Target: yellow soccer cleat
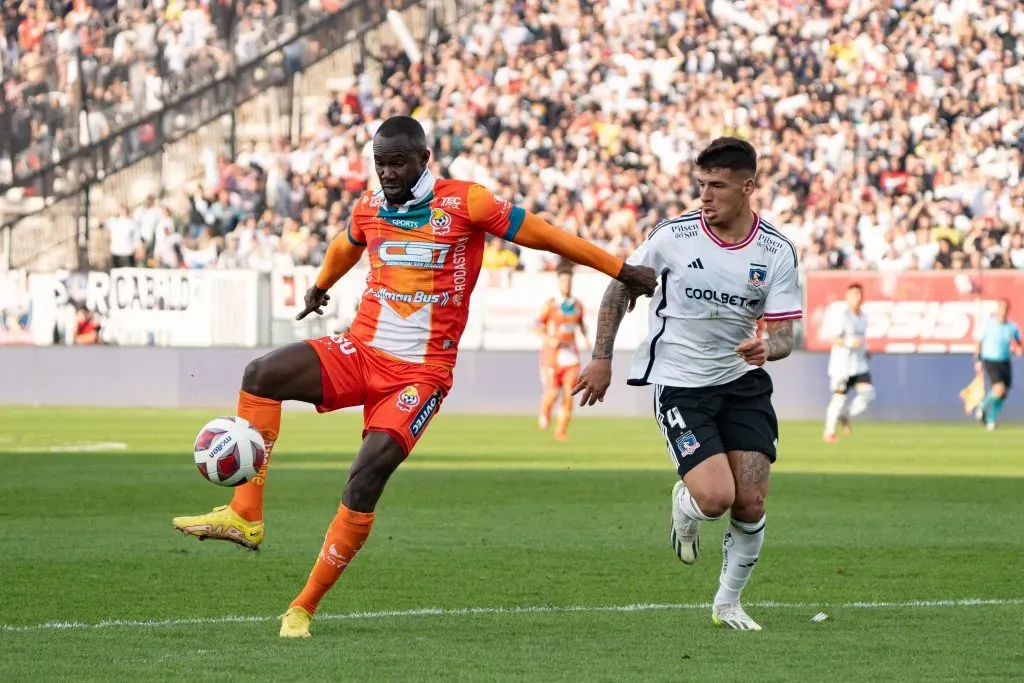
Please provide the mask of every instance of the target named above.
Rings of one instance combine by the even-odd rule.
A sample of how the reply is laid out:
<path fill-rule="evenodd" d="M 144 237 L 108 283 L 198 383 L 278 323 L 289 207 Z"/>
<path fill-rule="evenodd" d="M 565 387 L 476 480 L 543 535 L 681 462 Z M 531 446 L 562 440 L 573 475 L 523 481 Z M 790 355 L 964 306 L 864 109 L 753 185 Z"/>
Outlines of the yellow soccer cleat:
<path fill-rule="evenodd" d="M 281 617 L 280 637 L 285 638 L 307 638 L 311 637 L 309 626 L 313 616 L 300 606 L 292 606 Z"/>
<path fill-rule="evenodd" d="M 219 506 L 210 513 L 202 515 L 177 517 L 172 520 L 173 527 L 185 534 L 194 536 L 201 540 L 209 539 L 224 540 L 235 543 L 253 551 L 257 551 L 264 538 L 264 521 L 251 522 L 242 518 L 228 506 Z"/>

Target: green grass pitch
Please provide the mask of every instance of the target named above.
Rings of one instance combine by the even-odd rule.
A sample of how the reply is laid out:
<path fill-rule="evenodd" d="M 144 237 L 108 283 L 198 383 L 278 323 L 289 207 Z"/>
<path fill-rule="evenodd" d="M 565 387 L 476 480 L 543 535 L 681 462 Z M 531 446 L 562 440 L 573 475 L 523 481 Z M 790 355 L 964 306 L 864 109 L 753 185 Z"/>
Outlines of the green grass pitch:
<path fill-rule="evenodd" d="M 785 423 L 768 500 L 768 539 L 744 601 L 765 632 L 731 632 L 712 628 L 707 604 L 716 589 L 723 522 L 704 526 L 703 557 L 695 567 L 682 566 L 668 546 L 668 512 L 673 473 L 657 428 L 651 420 L 576 419 L 567 445 L 536 431 L 533 419 L 439 415 L 409 462 L 395 475 L 380 505 L 374 531 L 363 551 L 324 602 L 310 641 L 281 641 L 276 618 L 303 584 L 337 505 L 349 463 L 358 444 L 359 415 L 287 412 L 266 488 L 268 537 L 258 555 L 230 545 L 182 537 L 171 529 L 170 518 L 225 503 L 231 492 L 201 480 L 188 451 L 196 431 L 211 414 L 199 412 L 0 409 L 0 681 L 112 680 L 817 681 L 1019 681 L 1024 674 L 1024 540 L 1020 520 L 1024 470 L 1024 428 L 1009 424 L 990 435 L 968 420 L 954 424 L 864 424 L 837 445 L 824 445 L 817 423 Z M 822 624 L 810 621 L 820 611 L 830 615 Z"/>

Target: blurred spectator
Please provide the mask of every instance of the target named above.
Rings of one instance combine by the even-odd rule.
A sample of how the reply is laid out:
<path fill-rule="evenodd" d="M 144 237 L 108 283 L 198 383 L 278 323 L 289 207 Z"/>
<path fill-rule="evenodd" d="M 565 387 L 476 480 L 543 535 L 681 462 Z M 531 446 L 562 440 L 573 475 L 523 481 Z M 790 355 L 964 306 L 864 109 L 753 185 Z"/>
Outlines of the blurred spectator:
<path fill-rule="evenodd" d="M 93 313 L 83 306 L 76 308 L 76 329 L 74 337 L 74 344 L 79 345 L 92 345 L 100 343 L 100 325 Z"/>
<path fill-rule="evenodd" d="M 424 47 L 424 62 L 413 66 L 402 51 L 388 47 L 380 53 L 381 79 L 359 70 L 352 88 L 336 93 L 317 127 L 296 143 L 250 148 L 235 162 L 219 160 L 216 184 L 192 192 L 184 241 L 199 241 L 211 225 L 218 267 L 263 267 L 316 264 L 326 243 L 344 229 L 352 201 L 363 188 L 377 189 L 370 144 L 377 124 L 389 115 L 410 114 L 422 121 L 433 149 L 432 171 L 441 176 L 475 181 L 566 229 L 626 257 L 660 219 L 699 206 L 692 161 L 700 149 L 718 135 L 737 135 L 753 141 L 761 156 L 757 210 L 798 245 L 804 268 L 899 269 L 1024 268 L 1024 5 L 1010 0 L 831 0 L 827 2 L 696 0 L 638 1 L 523 0 L 488 4 L 465 16 L 452 33 L 459 38 Z M 552 270 L 558 262 L 523 249 L 515 267 Z M 489 262 L 512 263 L 497 246 L 488 246 Z"/>
<path fill-rule="evenodd" d="M 3 77 L 3 102 L 0 111 L 0 184 L 7 185 L 52 161 L 58 161 L 76 147 L 99 141 L 213 79 L 228 75 L 233 58 L 243 65 L 296 34 L 295 18 L 283 16 L 275 0 L 5 0 L 0 11 L 0 73 Z M 155 132 L 146 129 L 114 151 L 130 158 Z M 30 187 L 29 192 L 49 193 L 49 187 Z M 302 6 L 303 16 L 322 12 Z"/>

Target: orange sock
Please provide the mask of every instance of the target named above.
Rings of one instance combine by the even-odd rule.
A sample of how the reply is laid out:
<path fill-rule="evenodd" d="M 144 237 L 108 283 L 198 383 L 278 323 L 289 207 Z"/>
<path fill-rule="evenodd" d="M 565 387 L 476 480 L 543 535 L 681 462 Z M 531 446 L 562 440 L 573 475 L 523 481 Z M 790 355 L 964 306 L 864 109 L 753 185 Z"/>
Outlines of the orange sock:
<path fill-rule="evenodd" d="M 328 529 L 323 546 L 304 588 L 290 606 L 300 606 L 308 612 L 314 614 L 321 600 L 334 584 L 363 545 L 370 533 L 374 518 L 374 513 L 354 512 L 341 503 L 337 514 Z"/>
<path fill-rule="evenodd" d="M 272 449 L 279 434 L 281 419 L 281 402 L 256 396 L 240 390 L 237 412 L 238 416 L 247 420 L 264 438 L 266 457 L 264 464 L 254 479 L 235 488 L 233 498 L 230 504 L 232 510 L 247 521 L 260 521 L 263 516 L 263 492 Z"/>

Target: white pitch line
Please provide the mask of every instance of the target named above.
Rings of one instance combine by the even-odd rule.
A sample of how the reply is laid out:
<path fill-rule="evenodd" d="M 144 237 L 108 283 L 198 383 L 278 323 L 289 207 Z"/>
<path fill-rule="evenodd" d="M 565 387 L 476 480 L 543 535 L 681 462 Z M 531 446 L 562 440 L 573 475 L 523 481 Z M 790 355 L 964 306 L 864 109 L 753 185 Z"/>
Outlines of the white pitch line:
<path fill-rule="evenodd" d="M 127 444 L 122 442 L 88 442 L 79 444 L 46 446 L 29 446 L 9 448 L 10 447 L 0 447 L 0 452 L 9 453 L 40 453 L 44 452 L 53 453 L 81 453 L 104 452 L 118 451 L 127 449 Z"/>
<path fill-rule="evenodd" d="M 423 608 L 407 610 L 389 610 L 317 615 L 316 620 L 350 620 L 442 616 L 451 616 L 583 613 L 630 613 L 654 611 L 710 609 L 711 603 L 657 604 L 658 603 L 609 606 L 536 606 L 445 608 Z M 278 616 L 240 615 L 226 615 L 217 617 L 205 617 L 159 620 L 139 620 L 113 619 L 96 622 L 58 621 L 32 625 L 14 625 L 0 624 L 0 632 L 17 633 L 48 630 L 84 630 L 114 628 L 150 628 L 239 623 L 261 623 L 277 621 Z M 996 599 L 969 598 L 965 599 L 864 602 L 860 601 L 834 604 L 763 601 L 746 605 L 755 608 L 798 609 L 901 609 L 1024 605 L 1024 598 Z"/>

